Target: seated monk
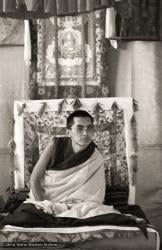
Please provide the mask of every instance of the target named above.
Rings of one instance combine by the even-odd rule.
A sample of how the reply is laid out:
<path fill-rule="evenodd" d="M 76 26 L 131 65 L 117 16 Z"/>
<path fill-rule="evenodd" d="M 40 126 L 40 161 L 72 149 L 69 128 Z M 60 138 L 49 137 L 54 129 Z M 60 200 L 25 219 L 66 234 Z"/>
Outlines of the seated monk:
<path fill-rule="evenodd" d="M 87 112 L 83 110 L 79 110 L 73 112 L 67 119 L 67 126 L 69 137 L 65 137 L 55 138 L 50 141 L 34 168 L 30 180 L 30 193 L 29 198 L 24 202 L 34 204 L 38 209 L 42 209 L 47 213 L 61 217 L 66 217 L 85 218 L 108 213 L 120 213 L 112 207 L 114 206 L 107 206 L 103 204 L 105 193 L 105 182 L 104 161 L 102 156 L 92 139 L 94 131 L 93 120 L 92 116 Z"/>

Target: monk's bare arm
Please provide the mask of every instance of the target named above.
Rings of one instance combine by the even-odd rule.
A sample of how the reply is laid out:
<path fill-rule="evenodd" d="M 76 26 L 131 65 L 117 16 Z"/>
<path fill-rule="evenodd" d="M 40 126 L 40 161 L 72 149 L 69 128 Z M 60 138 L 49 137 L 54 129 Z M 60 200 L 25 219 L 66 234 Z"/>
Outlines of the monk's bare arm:
<path fill-rule="evenodd" d="M 41 155 L 32 172 L 30 179 L 30 187 L 34 196 L 35 200 L 39 201 L 42 200 L 43 200 L 43 194 L 41 184 L 41 180 L 45 173 L 47 167 L 51 159 L 53 149 L 54 145 L 54 140 L 51 140 L 48 144 L 47 146 Z"/>

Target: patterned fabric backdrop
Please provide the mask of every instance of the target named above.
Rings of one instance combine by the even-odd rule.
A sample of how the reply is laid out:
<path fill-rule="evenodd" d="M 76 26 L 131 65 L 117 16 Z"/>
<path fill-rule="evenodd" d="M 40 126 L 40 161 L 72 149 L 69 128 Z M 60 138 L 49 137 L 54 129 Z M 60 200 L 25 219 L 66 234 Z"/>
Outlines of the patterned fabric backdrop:
<path fill-rule="evenodd" d="M 93 12 L 76 16 L 54 17 L 44 20 L 30 21 L 32 41 L 32 58 L 30 84 L 30 99 L 36 99 L 68 98 L 85 97 L 105 97 L 109 96 L 108 79 L 107 49 L 108 45 L 104 36 L 105 32 L 105 10 Z"/>
<path fill-rule="evenodd" d="M 119 186 L 128 187 L 129 183 L 128 176 L 128 169 L 126 155 L 125 129 L 124 118 L 124 114 L 122 109 L 117 109 L 113 106 L 111 110 L 106 110 L 100 111 L 97 115 L 95 110 L 95 112 L 89 111 L 94 118 L 95 129 L 94 140 L 103 156 L 105 161 L 105 166 L 106 178 L 107 186 L 112 187 Z M 25 180 L 27 184 L 31 172 L 35 164 L 38 159 L 40 154 L 45 147 L 52 136 L 67 136 L 66 125 L 66 117 L 71 113 L 68 111 L 60 111 L 62 112 L 54 111 L 47 111 L 41 116 L 36 112 L 28 113 L 24 113 L 24 141 L 25 163 Z"/>

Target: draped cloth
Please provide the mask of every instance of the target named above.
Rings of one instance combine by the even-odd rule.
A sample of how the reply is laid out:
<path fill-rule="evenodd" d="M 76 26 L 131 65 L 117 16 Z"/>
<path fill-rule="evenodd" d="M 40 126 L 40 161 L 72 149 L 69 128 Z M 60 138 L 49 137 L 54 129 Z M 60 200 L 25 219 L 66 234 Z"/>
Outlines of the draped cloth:
<path fill-rule="evenodd" d="M 105 192 L 105 178 L 104 165 L 103 158 L 96 148 L 94 152 L 89 158 L 89 159 L 82 163 L 77 166 L 64 170 L 50 170 L 46 171 L 44 178 L 42 180 L 42 186 L 44 190 L 44 201 L 36 201 L 31 191 L 30 196 L 25 203 L 30 203 L 35 204 L 36 208 L 41 209 L 45 212 L 52 215 L 62 217 L 85 218 L 113 212 L 120 213 L 112 207 L 114 206 L 108 206 L 101 204 L 104 200 Z"/>
<path fill-rule="evenodd" d="M 83 13 L 93 11 L 99 9 L 105 8 L 110 6 L 112 0 L 38 0 L 5 0 L 0 0 L 0 16 L 6 17 L 17 18 L 27 19 L 32 18 L 44 18 L 56 15 L 70 15 Z"/>
<path fill-rule="evenodd" d="M 116 37 L 113 33 L 111 39 L 133 40 L 156 41 L 157 41 L 161 40 L 162 34 L 162 1 L 160 0 L 150 0 L 152 1 L 144 0 L 143 1 L 137 0 L 125 0 L 118 3 L 117 2 L 115 7 L 117 12 L 116 21 Z"/>

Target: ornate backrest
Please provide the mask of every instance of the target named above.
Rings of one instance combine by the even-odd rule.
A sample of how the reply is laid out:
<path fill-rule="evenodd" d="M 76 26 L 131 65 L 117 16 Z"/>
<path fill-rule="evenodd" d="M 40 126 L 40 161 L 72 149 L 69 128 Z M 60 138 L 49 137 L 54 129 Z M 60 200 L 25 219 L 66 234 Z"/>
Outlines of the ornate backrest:
<path fill-rule="evenodd" d="M 52 100 L 44 100 L 43 102 L 39 100 L 29 101 L 16 101 L 14 107 L 15 129 L 14 138 L 16 145 L 15 151 L 16 165 L 16 169 L 14 169 L 14 180 L 16 189 L 28 186 L 30 175 L 34 166 L 43 150 L 52 136 L 67 136 L 66 122 L 66 118 L 73 110 L 82 109 L 89 111 L 94 118 L 95 132 L 93 138 L 104 158 L 107 190 L 119 189 L 129 190 L 129 203 L 132 204 L 135 202 L 135 185 L 134 180 L 135 174 L 133 170 L 136 163 L 135 158 L 136 154 L 134 144 L 133 127 L 133 102 L 132 98 L 84 98 L 80 99 L 70 99 L 64 100 L 60 99 Z M 106 195 L 105 200 L 109 199 L 108 195 Z"/>

